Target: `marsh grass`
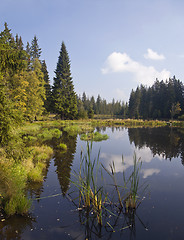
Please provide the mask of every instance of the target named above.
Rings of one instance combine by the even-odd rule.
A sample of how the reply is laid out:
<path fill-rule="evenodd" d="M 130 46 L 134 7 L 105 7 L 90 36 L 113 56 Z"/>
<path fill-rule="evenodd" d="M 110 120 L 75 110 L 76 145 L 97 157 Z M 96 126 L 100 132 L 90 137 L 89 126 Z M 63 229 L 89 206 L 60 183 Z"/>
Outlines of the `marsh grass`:
<path fill-rule="evenodd" d="M 145 192 L 148 186 L 144 183 L 140 185 L 140 173 L 142 165 L 142 163 L 141 158 L 137 158 L 136 154 L 134 151 L 133 160 L 133 168 L 130 175 L 126 178 L 125 170 L 123 170 L 122 179 L 122 184 L 120 185 L 117 184 L 116 175 L 115 165 L 114 162 L 110 165 L 110 171 L 108 170 L 102 165 L 106 172 L 109 174 L 113 181 L 113 185 L 117 194 L 118 198 L 119 206 L 120 208 L 125 210 L 127 213 L 137 209 L 142 200 L 142 196 Z M 124 160 L 122 155 L 122 164 L 124 164 Z"/>
<path fill-rule="evenodd" d="M 89 140 L 94 141 L 100 141 L 107 140 L 109 138 L 107 134 L 102 134 L 98 132 L 94 132 L 96 133 L 90 133 L 82 134 L 80 137 L 80 139 L 86 141 L 91 141 Z"/>
<path fill-rule="evenodd" d="M 140 172 L 142 165 L 141 158 L 137 158 L 136 154 L 134 151 L 133 160 L 133 169 L 131 174 L 130 177 L 129 177 L 126 185 L 129 184 L 130 186 L 131 187 L 127 187 L 128 191 L 127 196 L 124 201 L 125 202 L 126 210 L 127 211 L 131 211 L 132 209 L 136 209 L 141 201 L 141 197 L 139 194 L 140 189 L 144 186 L 142 185 L 140 185 Z M 124 174 L 124 179 L 125 177 L 125 172 Z M 146 190 L 146 185 L 145 188 Z"/>
<path fill-rule="evenodd" d="M 1 161 L 0 166 L 1 184 L 0 182 L 1 203 L 2 208 L 4 211 L 6 215 L 12 215 L 16 213 L 19 214 L 25 214 L 29 210 L 31 203 L 31 202 L 27 197 L 25 193 L 25 188 L 27 179 L 24 167 L 19 164 L 16 164 L 12 161 Z"/>
<path fill-rule="evenodd" d="M 29 147 L 29 158 L 25 159 L 23 163 L 23 165 L 25 168 L 27 173 L 28 181 L 39 182 L 43 180 L 43 170 L 46 168 L 47 164 L 47 160 L 51 157 L 53 153 L 53 149 L 51 147 L 42 145 L 44 146 L 35 146 Z"/>
<path fill-rule="evenodd" d="M 15 149 L 17 150 L 12 152 L 17 155 L 20 155 L 19 151 L 22 153 L 21 160 L 14 156 L 9 154 L 5 148 L 0 148 L 0 174 L 1 178 L 0 185 L 0 208 L 4 211 L 6 215 L 21 214 L 21 215 L 26 214 L 29 210 L 32 202 L 28 198 L 26 194 L 26 190 L 27 182 L 30 181 L 35 182 L 43 180 L 43 171 L 46 167 L 47 163 L 47 159 L 50 158 L 53 153 L 53 149 L 47 146 L 36 147 L 32 147 L 26 148 L 25 153 L 20 150 L 11 144 L 11 148 Z"/>
<path fill-rule="evenodd" d="M 147 187 L 144 184 L 140 185 L 140 172 L 142 164 L 141 159 L 137 157 L 135 152 L 133 158 L 133 167 L 131 172 L 127 177 L 124 169 L 123 172 L 121 185 L 118 181 L 116 175 L 116 167 L 114 161 L 110 166 L 110 171 L 99 162 L 100 150 L 97 157 L 93 160 L 91 159 L 92 153 L 92 143 L 87 142 L 87 150 L 86 154 L 81 153 L 80 167 L 79 172 L 74 173 L 75 180 L 71 182 L 76 186 L 79 191 L 79 209 L 85 209 L 89 220 L 90 212 L 93 212 L 97 220 L 98 224 L 102 226 L 103 218 L 102 220 L 103 215 L 115 215 L 113 212 L 119 211 L 119 213 L 128 214 L 129 218 L 135 218 L 135 212 L 142 200 L 142 195 L 145 191 Z M 115 190 L 116 195 L 115 200 L 118 199 L 118 203 L 113 200 L 113 195 L 109 198 L 103 186 L 103 178 L 102 169 L 104 169 L 108 174 L 111 178 L 113 184 L 110 184 Z M 99 175 L 101 172 L 101 186 L 99 187 L 97 183 L 97 178 Z M 126 229 L 128 225 L 124 225 L 121 229 Z M 124 164 L 124 160 L 122 155 L 122 164 Z M 113 210 L 111 211 L 108 206 L 111 206 Z M 106 222 L 109 226 L 110 222 Z M 142 193 L 139 192 L 142 188 Z M 116 216 L 117 220 L 120 217 Z M 114 210 L 117 208 L 119 210 Z"/>
<path fill-rule="evenodd" d="M 65 131 L 71 136 L 88 132 L 92 132 L 94 131 L 94 127 L 92 126 L 91 125 L 91 124 L 84 122 L 76 122 L 70 123 L 70 122 L 62 129 Z"/>
<path fill-rule="evenodd" d="M 79 207 L 85 208 L 88 213 L 93 212 L 96 218 L 99 225 L 102 225 L 102 207 L 105 200 L 104 196 L 103 187 L 99 187 L 97 183 L 99 171 L 99 156 L 100 152 L 99 152 L 97 157 L 93 160 L 91 159 L 92 147 L 92 142 L 91 144 L 87 143 L 87 153 L 85 154 L 84 155 L 82 151 L 81 153 L 81 157 L 80 168 L 79 173 L 75 172 L 74 176 L 76 180 L 72 183 L 78 188 L 79 192 Z"/>

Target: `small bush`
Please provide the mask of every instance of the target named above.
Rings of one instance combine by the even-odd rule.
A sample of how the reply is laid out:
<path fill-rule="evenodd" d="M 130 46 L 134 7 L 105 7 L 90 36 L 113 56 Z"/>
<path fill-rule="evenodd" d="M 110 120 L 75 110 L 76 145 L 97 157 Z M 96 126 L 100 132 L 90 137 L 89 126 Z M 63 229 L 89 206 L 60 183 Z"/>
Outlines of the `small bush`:
<path fill-rule="evenodd" d="M 61 143 L 58 145 L 58 149 L 60 149 L 66 151 L 67 149 L 67 145 L 63 143 Z"/>

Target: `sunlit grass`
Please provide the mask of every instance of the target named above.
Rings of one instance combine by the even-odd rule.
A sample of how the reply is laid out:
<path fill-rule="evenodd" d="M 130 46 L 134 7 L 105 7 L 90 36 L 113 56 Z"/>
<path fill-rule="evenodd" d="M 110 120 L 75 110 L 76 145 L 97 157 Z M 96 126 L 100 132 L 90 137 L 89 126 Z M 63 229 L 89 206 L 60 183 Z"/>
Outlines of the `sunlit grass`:
<path fill-rule="evenodd" d="M 80 137 L 81 140 L 87 141 L 91 140 L 92 141 L 100 141 L 107 140 L 109 138 L 107 134 L 102 134 L 98 132 L 94 132 L 96 133 L 90 133 L 82 134 Z"/>

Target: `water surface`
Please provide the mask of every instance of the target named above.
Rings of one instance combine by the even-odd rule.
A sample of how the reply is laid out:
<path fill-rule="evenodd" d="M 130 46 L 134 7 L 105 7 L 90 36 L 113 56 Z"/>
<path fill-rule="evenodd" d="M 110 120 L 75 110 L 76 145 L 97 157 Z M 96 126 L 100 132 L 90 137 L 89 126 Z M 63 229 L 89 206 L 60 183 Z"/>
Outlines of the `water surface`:
<path fill-rule="evenodd" d="M 183 205 L 184 199 L 184 189 L 183 185 L 184 179 L 184 139 L 183 130 L 174 128 L 136 128 L 132 129 L 118 128 L 104 128 L 98 130 L 109 135 L 109 139 L 105 141 L 93 143 L 93 148 L 92 159 L 95 158 L 100 150 L 100 160 L 107 169 L 113 160 L 115 162 L 118 183 L 121 185 L 123 169 L 129 174 L 133 165 L 133 156 L 135 151 L 137 157 L 141 157 L 142 165 L 140 176 L 140 182 L 149 184 L 149 188 L 143 194 L 145 198 L 136 211 L 134 215 L 124 215 L 122 214 L 118 217 L 113 217 L 109 215 L 106 219 L 114 228 L 115 232 L 109 227 L 102 227 L 101 229 L 97 226 L 95 221 L 86 222 L 85 217 L 77 210 L 77 206 L 69 199 L 68 194 L 75 188 L 70 183 L 70 179 L 74 179 L 73 173 L 79 169 L 80 155 L 82 149 L 86 150 L 86 142 L 80 140 L 79 136 L 68 137 L 65 133 L 62 140 L 68 145 L 68 150 L 66 153 L 56 152 L 53 158 L 49 161 L 45 176 L 44 182 L 40 184 L 29 186 L 29 194 L 33 201 L 33 205 L 30 215 L 26 217 L 15 216 L 10 218 L 4 222 L 0 222 L 0 239 L 23 239 L 27 240 L 36 239 L 123 239 L 168 239 L 183 239 L 184 231 L 183 219 L 184 215 Z M 108 174 L 104 173 L 105 183 L 111 194 L 113 188 L 109 186 L 110 180 Z M 123 226 L 132 226 L 120 231 Z M 122 155 L 123 153 L 124 164 L 122 164 Z M 58 143 L 54 142 L 53 147 Z"/>

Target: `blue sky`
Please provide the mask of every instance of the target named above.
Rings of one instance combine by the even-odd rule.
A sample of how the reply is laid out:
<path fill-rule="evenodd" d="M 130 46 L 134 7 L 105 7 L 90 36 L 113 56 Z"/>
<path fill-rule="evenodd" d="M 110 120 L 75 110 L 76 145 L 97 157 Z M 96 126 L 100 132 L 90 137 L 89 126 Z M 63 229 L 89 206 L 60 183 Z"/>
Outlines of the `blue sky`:
<path fill-rule="evenodd" d="M 108 101 L 114 99 L 128 101 L 131 90 L 136 88 L 141 83 L 148 86 L 153 84 L 156 78 L 165 80 L 174 75 L 183 82 L 184 80 L 184 0 L 0 0 L 0 32 L 4 29 L 4 22 L 7 22 L 9 27 L 14 35 L 17 33 L 22 36 L 24 44 L 31 41 L 36 34 L 42 51 L 41 59 L 45 59 L 48 69 L 51 83 L 52 83 L 62 41 L 64 41 L 71 61 L 71 69 L 75 90 L 78 94 L 82 94 L 84 90 L 88 96 L 96 96 L 99 94 Z"/>

